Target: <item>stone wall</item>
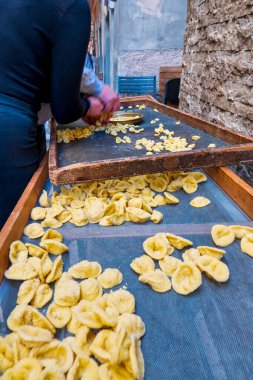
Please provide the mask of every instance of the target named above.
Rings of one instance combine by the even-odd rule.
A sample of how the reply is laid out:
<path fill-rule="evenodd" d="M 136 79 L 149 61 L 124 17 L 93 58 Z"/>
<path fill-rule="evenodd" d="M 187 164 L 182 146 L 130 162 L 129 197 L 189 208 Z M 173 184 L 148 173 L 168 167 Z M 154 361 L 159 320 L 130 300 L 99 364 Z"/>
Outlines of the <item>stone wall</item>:
<path fill-rule="evenodd" d="M 252 0 L 188 0 L 188 7 L 187 26 L 183 58 L 183 69 L 180 98 L 180 109 L 205 118 L 246 134 L 253 135 L 253 4 Z"/>

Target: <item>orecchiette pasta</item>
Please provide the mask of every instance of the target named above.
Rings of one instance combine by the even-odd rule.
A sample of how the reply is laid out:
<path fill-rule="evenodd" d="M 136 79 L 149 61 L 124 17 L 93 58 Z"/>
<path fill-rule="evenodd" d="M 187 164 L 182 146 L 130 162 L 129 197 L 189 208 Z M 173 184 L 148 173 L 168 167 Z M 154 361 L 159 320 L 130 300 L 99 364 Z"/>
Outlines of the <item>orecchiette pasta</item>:
<path fill-rule="evenodd" d="M 145 240 L 143 244 L 143 248 L 147 255 L 148 255 L 154 259 L 158 259 L 157 260 L 161 259 L 167 255 L 169 247 L 169 243 L 164 234 L 156 234 L 156 235 Z"/>
<path fill-rule="evenodd" d="M 253 234 L 253 228 L 246 226 L 234 225 L 229 226 L 229 228 L 233 230 L 236 238 L 241 239 L 247 235 L 252 234 Z"/>
<path fill-rule="evenodd" d="M 201 273 L 197 267 L 192 263 L 189 261 L 181 264 L 179 266 L 174 273 L 172 277 L 172 286 L 175 291 L 180 294 L 184 295 L 188 295 L 188 294 L 193 292 L 199 288 L 202 282 L 202 278 Z"/>
<path fill-rule="evenodd" d="M 181 262 L 182 261 L 174 257 L 166 255 L 163 259 L 159 260 L 159 265 L 161 269 L 166 275 L 171 276 L 172 276 L 175 271 L 180 264 Z"/>
<path fill-rule="evenodd" d="M 71 318 L 71 309 L 68 307 L 66 307 L 60 306 L 55 303 L 51 303 L 49 307 L 48 308 L 46 315 L 48 319 L 52 324 L 54 327 L 58 328 L 62 328 L 67 325 Z"/>
<path fill-rule="evenodd" d="M 103 296 L 102 295 L 103 290 L 101 285 L 96 278 L 89 278 L 84 280 L 80 283 L 81 295 L 81 299 L 92 301 L 99 297 Z"/>
<path fill-rule="evenodd" d="M 213 257 L 206 255 L 202 255 L 197 261 L 197 265 L 200 269 L 201 271 L 205 272 L 207 276 L 219 282 L 225 282 L 228 280 L 229 276 L 229 271 L 227 265 L 219 260 Z"/>
<path fill-rule="evenodd" d="M 133 295 L 129 292 L 123 289 L 119 289 L 115 291 L 108 294 L 106 298 L 106 301 L 108 305 L 117 309 L 119 314 L 130 313 L 134 313 L 135 309 L 135 299 Z"/>
<path fill-rule="evenodd" d="M 102 287 L 105 289 L 111 288 L 115 286 L 120 284 L 122 282 L 122 278 L 123 278 L 122 274 L 118 269 L 114 268 L 106 268 L 103 273 L 98 276 L 98 278 L 97 278 Z"/>
<path fill-rule="evenodd" d="M 187 194 L 191 194 L 197 191 L 198 186 L 197 182 L 194 177 L 190 176 L 188 176 L 184 178 L 182 184 L 183 184 L 183 188 L 184 190 Z"/>
<path fill-rule="evenodd" d="M 91 278 L 95 278 L 99 276 L 102 271 L 101 265 L 97 262 L 91 262 L 87 260 L 83 260 L 69 268 L 69 272 L 72 277 L 80 279 Z"/>
<path fill-rule="evenodd" d="M 217 246 L 224 247 L 229 245 L 233 243 L 235 239 L 235 233 L 231 228 L 224 225 L 214 225 L 211 230 L 211 235 L 214 242 Z"/>
<path fill-rule="evenodd" d="M 247 254 L 252 257 L 253 257 L 253 234 L 249 234 L 249 235 L 244 236 L 241 241 L 241 248 L 242 252 Z"/>
<path fill-rule="evenodd" d="M 67 251 L 68 251 L 68 247 L 64 244 L 57 241 L 53 239 L 47 239 L 40 242 L 40 246 L 47 251 L 52 254 L 57 255 L 61 255 Z"/>
<path fill-rule="evenodd" d="M 166 274 L 162 271 L 158 269 L 153 270 L 155 271 L 144 273 L 146 274 L 140 275 L 139 280 L 140 281 L 151 286 L 152 289 L 157 292 L 166 292 L 170 290 L 171 288 L 171 283 L 169 279 Z"/>
<path fill-rule="evenodd" d="M 190 204 L 192 207 L 199 208 L 205 207 L 211 203 L 210 200 L 204 197 L 200 196 L 199 196 L 197 197 L 196 197 L 190 201 Z"/>
<path fill-rule="evenodd" d="M 154 271 L 155 267 L 155 264 L 151 257 L 150 257 L 147 255 L 143 255 L 133 260 L 130 266 L 135 272 L 139 274 L 143 274 L 152 271 Z"/>
<path fill-rule="evenodd" d="M 37 220 L 43 220 L 45 218 L 46 214 L 46 209 L 42 207 L 36 207 L 32 209 L 31 215 L 31 219 L 36 221 Z"/>
<path fill-rule="evenodd" d="M 17 298 L 17 304 L 29 304 L 31 300 L 32 300 L 34 296 L 36 291 L 40 284 L 40 280 L 36 278 L 32 279 L 25 281 L 20 285 Z"/>
<path fill-rule="evenodd" d="M 32 223 L 28 225 L 27 225 L 24 230 L 24 234 L 30 238 L 33 239 L 39 238 L 39 237 L 43 236 L 44 232 L 43 228 L 40 224 L 36 223 Z"/>
<path fill-rule="evenodd" d="M 214 247 L 204 246 L 198 246 L 197 248 L 201 255 L 208 255 L 217 259 L 220 260 L 226 252 L 225 250 L 219 249 Z"/>
<path fill-rule="evenodd" d="M 41 308 L 43 307 L 52 299 L 53 293 L 52 289 L 50 288 L 48 284 L 40 284 L 36 291 L 34 296 L 30 303 L 33 306 L 37 308 Z"/>

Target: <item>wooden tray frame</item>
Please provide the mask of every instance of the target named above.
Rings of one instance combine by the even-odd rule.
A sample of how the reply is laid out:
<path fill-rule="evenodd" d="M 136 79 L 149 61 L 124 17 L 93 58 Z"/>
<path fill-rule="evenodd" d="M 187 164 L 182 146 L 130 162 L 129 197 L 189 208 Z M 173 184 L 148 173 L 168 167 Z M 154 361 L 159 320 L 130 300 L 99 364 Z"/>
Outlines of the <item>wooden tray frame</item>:
<path fill-rule="evenodd" d="M 13 241 L 21 239 L 24 227 L 26 226 L 29 220 L 32 208 L 36 205 L 38 198 L 44 187 L 44 185 L 48 177 L 48 155 L 46 155 L 40 165 L 38 169 L 27 186 L 24 192 L 0 233 L 0 285 L 3 279 L 5 270 L 9 267 L 9 249 L 10 245 Z M 206 169 L 207 173 L 217 184 L 252 220 L 253 218 L 253 188 L 241 179 L 229 169 L 225 167 L 213 168 Z"/>
<path fill-rule="evenodd" d="M 80 163 L 58 168 L 57 163 L 57 130 L 55 120 L 51 121 L 51 137 L 49 153 L 49 176 L 52 183 L 56 185 L 67 183 L 77 183 L 99 179 L 118 178 L 124 176 L 131 176 L 143 174 L 203 167 L 218 167 L 253 160 L 253 138 L 234 132 L 229 129 L 202 119 L 181 111 L 159 103 L 155 99 L 150 96 L 141 96 L 137 97 L 129 97 L 120 99 L 123 106 L 140 104 L 144 104 L 154 108 L 163 113 L 174 118 L 190 125 L 214 137 L 223 140 L 233 146 L 210 149 L 204 149 L 182 152 L 156 154 L 152 156 L 138 157 L 133 157 Z"/>

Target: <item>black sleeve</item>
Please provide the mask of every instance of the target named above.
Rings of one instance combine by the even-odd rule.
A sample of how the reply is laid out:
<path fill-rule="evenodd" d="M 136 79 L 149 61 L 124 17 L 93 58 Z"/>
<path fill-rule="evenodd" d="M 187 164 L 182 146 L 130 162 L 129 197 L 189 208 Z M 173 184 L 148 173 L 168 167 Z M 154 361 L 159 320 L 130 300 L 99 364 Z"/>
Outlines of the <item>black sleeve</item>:
<path fill-rule="evenodd" d="M 54 40 L 52 51 L 51 86 L 51 104 L 53 115 L 60 124 L 73 122 L 78 119 L 87 112 L 89 105 L 88 101 L 80 97 L 80 86 L 85 57 L 90 36 L 90 25 L 91 23 L 89 6 L 86 0 L 75 0 L 72 4 L 66 11 L 62 18 L 57 30 Z"/>

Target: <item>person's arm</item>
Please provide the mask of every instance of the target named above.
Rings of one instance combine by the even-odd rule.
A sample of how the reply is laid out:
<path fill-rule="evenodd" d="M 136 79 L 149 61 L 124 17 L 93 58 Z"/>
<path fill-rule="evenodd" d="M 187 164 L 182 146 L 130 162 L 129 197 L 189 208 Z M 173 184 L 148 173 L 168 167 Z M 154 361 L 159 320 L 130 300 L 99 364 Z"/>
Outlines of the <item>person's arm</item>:
<path fill-rule="evenodd" d="M 64 124 L 70 123 L 85 115 L 89 109 L 90 103 L 87 99 L 80 97 L 80 86 L 84 62 L 90 35 L 90 10 L 86 0 L 75 0 L 72 4 L 66 11 L 61 20 L 56 33 L 53 44 L 52 51 L 51 86 L 51 104 L 53 115 L 59 123 Z"/>
<path fill-rule="evenodd" d="M 102 92 L 103 84 L 92 69 L 84 67 L 81 84 L 81 93 L 84 93 L 85 95 L 92 96 L 97 96 Z"/>

